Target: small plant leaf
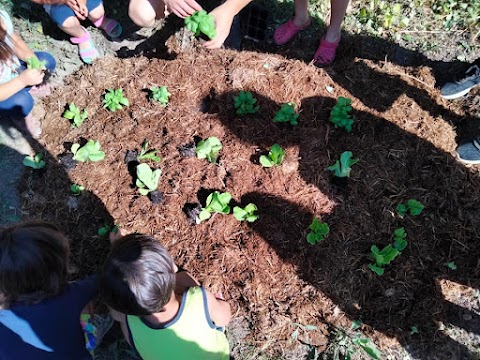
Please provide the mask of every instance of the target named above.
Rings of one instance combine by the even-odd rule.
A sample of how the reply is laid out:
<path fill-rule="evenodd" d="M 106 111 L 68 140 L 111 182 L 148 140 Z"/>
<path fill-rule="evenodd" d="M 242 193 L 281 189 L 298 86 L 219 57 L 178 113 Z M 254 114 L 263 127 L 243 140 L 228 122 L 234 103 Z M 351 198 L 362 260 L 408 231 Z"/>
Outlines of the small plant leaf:
<path fill-rule="evenodd" d="M 260 164 L 264 167 L 271 167 L 275 165 L 280 166 L 284 158 L 285 154 L 285 151 L 278 144 L 274 144 L 269 151 L 268 155 L 267 156 L 263 155 L 259 158 Z"/>
<path fill-rule="evenodd" d="M 81 185 L 73 184 L 71 186 L 71 191 L 73 195 L 77 196 L 81 194 L 85 189 L 85 187 Z"/>
<path fill-rule="evenodd" d="M 253 97 L 252 93 L 248 91 L 240 91 L 239 95 L 233 97 L 234 101 L 234 106 L 236 110 L 236 114 L 238 115 L 253 114 L 258 112 L 260 106 L 256 105 L 257 99 Z"/>
<path fill-rule="evenodd" d="M 159 86 L 155 87 L 151 87 L 150 89 L 151 93 L 151 97 L 153 100 L 159 102 L 164 108 L 168 103 L 171 95 L 168 91 L 167 87 L 166 86 L 162 86 L 158 87 Z"/>
<path fill-rule="evenodd" d="M 221 149 L 222 149 L 222 145 L 219 139 L 215 137 L 210 137 L 205 140 L 201 140 L 196 146 L 196 154 L 199 159 L 207 159 L 209 162 L 214 163 L 217 161 L 218 155 Z"/>
<path fill-rule="evenodd" d="M 292 102 L 288 102 L 290 103 L 286 103 L 282 104 L 280 109 L 275 115 L 273 119 L 273 122 L 284 123 L 289 123 L 292 125 L 298 125 L 298 121 L 297 120 L 299 116 L 299 115 L 295 110 L 295 104 Z"/>
<path fill-rule="evenodd" d="M 235 218 L 239 221 L 243 221 L 252 222 L 256 221 L 258 219 L 258 215 L 256 213 L 257 209 L 258 210 L 256 205 L 252 203 L 249 203 L 246 207 L 242 209 L 242 208 L 237 206 L 233 208 L 233 214 Z"/>
<path fill-rule="evenodd" d="M 447 263 L 447 267 L 452 270 L 457 270 L 457 266 L 454 261 L 449 262 Z"/>
<path fill-rule="evenodd" d="M 43 160 L 43 154 L 39 153 L 38 153 L 33 156 L 26 156 L 23 160 L 23 165 L 27 167 L 30 167 L 34 169 L 40 169 L 44 168 L 46 164 Z"/>
<path fill-rule="evenodd" d="M 381 359 L 382 354 L 370 340 L 371 339 L 361 338 L 356 338 L 352 340 L 353 343 L 361 347 L 370 357 L 374 359 L 379 360 Z"/>
<path fill-rule="evenodd" d="M 340 159 L 341 160 L 338 160 L 332 165 L 328 167 L 328 170 L 332 171 L 336 177 L 350 177 L 351 170 L 351 166 L 355 164 L 360 160 L 356 159 L 352 159 L 353 155 L 351 151 L 346 151 L 341 154 Z"/>
<path fill-rule="evenodd" d="M 424 205 L 420 202 L 414 199 L 409 199 L 407 202 L 407 207 L 410 214 L 410 215 L 415 216 L 420 215 L 424 208 Z"/>

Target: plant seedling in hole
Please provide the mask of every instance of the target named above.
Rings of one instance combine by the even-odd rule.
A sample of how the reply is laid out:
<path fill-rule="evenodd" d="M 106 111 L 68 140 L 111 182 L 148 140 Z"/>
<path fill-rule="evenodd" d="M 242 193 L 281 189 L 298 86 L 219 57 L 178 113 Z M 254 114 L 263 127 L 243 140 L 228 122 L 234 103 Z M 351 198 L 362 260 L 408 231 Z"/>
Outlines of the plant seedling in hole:
<path fill-rule="evenodd" d="M 233 208 L 233 214 L 235 218 L 239 221 L 243 221 L 252 222 L 256 221 L 258 218 L 258 214 L 256 214 L 256 213 L 258 209 L 256 205 L 252 203 L 250 203 L 244 208 L 242 208 L 237 206 Z"/>
<path fill-rule="evenodd" d="M 352 159 L 353 154 L 349 151 L 346 151 L 341 154 L 340 158 L 341 159 L 336 161 L 333 165 L 329 166 L 328 169 L 329 170 L 333 172 L 334 176 L 339 177 L 350 177 L 351 167 L 352 165 L 356 164 L 360 160 L 356 159 Z"/>
<path fill-rule="evenodd" d="M 261 165 L 264 167 L 271 167 L 275 165 L 280 166 L 284 158 L 285 154 L 285 151 L 278 144 L 274 144 L 271 148 L 267 156 L 265 155 L 261 155 L 259 160 Z"/>
<path fill-rule="evenodd" d="M 399 251 L 403 251 L 409 243 L 404 239 L 407 237 L 407 233 L 403 227 L 395 229 L 394 232 L 394 247 Z"/>
<path fill-rule="evenodd" d="M 103 160 L 105 156 L 105 152 L 101 151 L 101 146 L 99 141 L 89 140 L 85 145 L 81 147 L 78 143 L 73 144 L 70 151 L 74 154 L 73 159 L 77 161 L 84 162 L 90 161 L 95 162 Z"/>
<path fill-rule="evenodd" d="M 291 102 L 283 104 L 282 104 L 280 109 L 275 115 L 273 119 L 273 122 L 284 123 L 289 123 L 292 125 L 298 125 L 298 121 L 297 120 L 299 116 L 299 115 L 295 110 L 295 103 Z"/>
<path fill-rule="evenodd" d="M 113 111 L 119 110 L 123 108 L 123 106 L 128 106 L 130 105 L 129 100 L 125 97 L 123 93 L 123 89 L 119 88 L 121 89 L 108 89 L 104 96 L 103 105 L 104 103 L 103 108 L 107 108 L 109 110 L 115 112 Z"/>
<path fill-rule="evenodd" d="M 352 110 L 351 103 L 351 99 L 342 97 L 339 97 L 336 104 L 332 109 L 330 115 L 330 122 L 333 123 L 335 128 L 344 128 L 346 132 L 351 132 L 354 121 L 353 117 L 350 113 Z"/>
<path fill-rule="evenodd" d="M 198 217 L 200 222 L 201 222 L 210 218 L 212 213 L 216 213 L 229 214 L 230 212 L 230 208 L 229 204 L 231 200 L 231 196 L 229 192 L 221 193 L 215 191 L 208 196 L 206 202 L 206 206 L 201 211 Z"/>
<path fill-rule="evenodd" d="M 319 219 L 315 217 L 312 222 L 309 226 L 310 231 L 311 230 L 307 236 L 307 242 L 311 244 L 312 245 L 314 245 L 324 240 L 325 236 L 329 233 L 330 229 L 328 224 L 320 221 Z"/>
<path fill-rule="evenodd" d="M 71 193 L 75 196 L 79 196 L 85 189 L 85 187 L 81 185 L 73 184 L 71 186 Z"/>
<path fill-rule="evenodd" d="M 196 146 L 196 154 L 199 159 L 206 159 L 210 162 L 213 163 L 217 162 L 218 154 L 222 148 L 222 145 L 218 138 L 214 137 L 210 137 L 205 140 L 201 140 Z"/>
<path fill-rule="evenodd" d="M 82 112 L 73 102 L 69 104 L 69 108 L 63 113 L 63 117 L 72 121 L 72 126 L 76 127 L 76 128 L 80 127 L 87 118 L 88 116 L 87 110 L 85 108 Z"/>
<path fill-rule="evenodd" d="M 236 110 L 236 114 L 239 115 L 252 114 L 257 113 L 260 107 L 259 105 L 254 106 L 257 102 L 257 99 L 253 97 L 252 93 L 248 91 L 240 91 L 238 96 L 233 96 L 234 102 L 234 106 Z"/>
<path fill-rule="evenodd" d="M 157 155 L 157 151 L 156 149 L 148 150 L 149 143 L 147 139 L 145 139 L 142 145 L 142 147 L 140 153 L 137 157 L 138 162 L 139 161 L 144 160 L 151 160 L 155 162 L 159 162 L 161 159 L 161 157 Z"/>
<path fill-rule="evenodd" d="M 371 248 L 371 252 L 372 256 L 375 261 L 375 264 L 369 264 L 368 267 L 379 276 L 383 275 L 384 271 L 383 267 L 391 263 L 406 247 L 409 243 L 405 240 L 407 233 L 403 227 L 395 229 L 393 235 L 394 241 L 394 245 L 390 244 L 386 246 L 381 250 L 376 246 L 374 244 Z"/>
<path fill-rule="evenodd" d="M 204 9 L 199 11 L 195 11 L 191 16 L 185 18 L 185 25 L 188 30 L 194 33 L 197 38 L 202 33 L 211 39 L 213 39 L 216 35 L 216 29 L 214 17 L 206 12 Z"/>
<path fill-rule="evenodd" d="M 164 86 L 157 87 L 152 87 L 150 88 L 151 94 L 151 99 L 158 102 L 164 107 L 168 104 L 171 93 L 169 93 L 167 88 L 168 87 Z"/>
<path fill-rule="evenodd" d="M 380 360 L 382 356 L 382 352 L 378 350 L 373 342 L 369 338 L 363 337 L 361 332 L 358 330 L 361 325 L 361 321 L 358 320 L 353 323 L 351 329 L 348 330 L 341 328 L 336 329 L 332 342 L 334 346 L 334 354 L 333 358 L 338 359 L 350 360 L 352 355 L 356 353 L 357 350 L 362 349 L 371 359 Z"/>
<path fill-rule="evenodd" d="M 33 156 L 26 156 L 23 160 L 23 165 L 27 167 L 30 167 L 34 169 L 41 169 L 45 167 L 45 162 L 43 159 L 43 154 L 39 153 L 38 153 Z"/>
<path fill-rule="evenodd" d="M 101 227 L 97 230 L 97 234 L 100 236 L 106 236 L 112 232 L 113 232 L 116 234 L 118 233 L 119 227 L 118 225 L 111 226 L 106 224 L 105 225 Z"/>
<path fill-rule="evenodd" d="M 396 209 L 398 214 L 402 219 L 408 212 L 411 216 L 415 216 L 420 215 L 424 208 L 424 205 L 420 202 L 415 199 L 409 199 L 406 204 L 401 203 L 397 205 Z"/>
<path fill-rule="evenodd" d="M 41 61 L 36 57 L 38 56 L 32 56 L 26 60 L 27 68 L 28 69 L 46 69 L 46 61 Z"/>
<path fill-rule="evenodd" d="M 137 177 L 136 182 L 136 186 L 138 187 L 139 191 L 142 195 L 146 195 L 151 192 L 157 190 L 159 180 L 162 172 L 158 169 L 152 170 L 148 165 L 143 163 L 144 164 L 139 164 L 136 168 L 136 173 Z"/>

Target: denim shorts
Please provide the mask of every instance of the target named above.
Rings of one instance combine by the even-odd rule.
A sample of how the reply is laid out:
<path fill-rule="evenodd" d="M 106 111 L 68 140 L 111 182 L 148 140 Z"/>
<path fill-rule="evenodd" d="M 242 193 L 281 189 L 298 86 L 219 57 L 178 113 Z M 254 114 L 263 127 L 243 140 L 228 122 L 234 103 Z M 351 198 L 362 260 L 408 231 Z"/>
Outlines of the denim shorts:
<path fill-rule="evenodd" d="M 60 26 L 70 17 L 76 16 L 72 9 L 67 5 L 44 5 L 44 8 L 51 17 L 56 24 Z M 102 4 L 102 0 L 87 0 L 86 5 L 89 13 L 96 8 Z"/>

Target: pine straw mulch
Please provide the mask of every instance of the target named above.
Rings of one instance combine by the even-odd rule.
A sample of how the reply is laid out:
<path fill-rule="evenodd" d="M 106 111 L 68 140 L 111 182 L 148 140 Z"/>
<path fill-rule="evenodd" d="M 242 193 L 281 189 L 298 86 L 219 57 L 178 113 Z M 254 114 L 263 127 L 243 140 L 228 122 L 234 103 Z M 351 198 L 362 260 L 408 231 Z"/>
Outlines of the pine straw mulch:
<path fill-rule="evenodd" d="M 47 152 L 47 169 L 39 175 L 28 174 L 22 187 L 26 217 L 40 217 L 58 224 L 72 239 L 72 258 L 78 278 L 97 270 L 109 248 L 108 240 L 95 234 L 99 225 L 117 223 L 127 230 L 148 233 L 159 239 L 179 262 L 213 291 L 222 291 L 233 308 L 234 317 L 243 319 L 249 333 L 240 343 L 250 344 L 270 356 L 300 358 L 294 354 L 299 343 L 291 338 L 295 323 L 317 325 L 318 331 L 301 332 L 299 339 L 326 351 L 335 328 L 349 328 L 353 319 L 362 319 L 362 331 L 384 351 L 395 359 L 402 346 L 413 356 L 424 359 L 465 359 L 470 353 L 464 339 L 452 339 L 440 326 L 451 324 L 472 331 L 479 324 L 478 305 L 474 297 L 459 307 L 449 300 L 446 282 L 479 289 L 478 239 L 480 180 L 477 172 L 460 165 L 453 157 L 456 135 L 452 122 L 463 119 L 462 110 L 440 101 L 428 68 L 404 68 L 387 63 L 359 59 L 344 67 L 344 84 L 334 81 L 328 73 L 298 60 L 287 60 L 277 55 L 224 51 L 209 53 L 198 49 L 182 54 L 175 60 L 136 58 L 123 60 L 107 58 L 75 74 L 45 102 L 47 116 L 43 119 L 44 135 L 36 148 Z M 162 163 L 150 165 L 163 169 L 159 187 L 165 196 L 164 204 L 154 205 L 134 188 L 124 157 L 127 150 L 139 149 L 144 139 L 161 152 Z M 232 216 L 217 215 L 200 225 L 191 225 L 183 210 L 185 204 L 203 202 L 211 190 L 229 191 L 237 204 L 256 203 L 261 218 L 253 224 L 240 223 Z M 380 278 L 368 269 L 370 246 L 390 244 L 394 228 L 406 227 L 409 245 Z M 106 155 L 104 162 L 79 164 L 68 174 L 56 158 L 81 138 L 99 140 Z M 224 144 L 218 164 L 181 156 L 176 147 L 209 136 L 217 136 Z M 338 95 L 352 98 L 357 121 L 351 134 L 335 129 L 327 120 Z M 345 189 L 334 185 L 326 168 L 347 149 L 360 159 Z M 232 96 L 240 90 L 252 91 L 262 108 L 258 114 L 240 118 L 234 115 Z M 132 106 L 112 114 L 100 106 L 104 89 L 122 87 Z M 301 113 L 298 127 L 281 126 L 270 121 L 281 103 L 295 101 Z M 259 155 L 276 142 L 288 151 L 283 166 L 264 170 L 256 161 Z M 307 229 L 314 215 L 330 224 L 331 232 L 324 242 L 313 247 L 306 242 Z M 395 205 L 412 197 L 427 205 L 422 216 L 400 219 L 395 214 Z M 77 130 L 61 117 L 67 103 L 74 101 L 78 107 L 88 109 L 89 119 Z M 166 109 L 148 100 L 145 90 L 153 85 L 166 85 L 173 96 Z M 72 182 L 86 186 L 87 191 L 76 199 L 69 194 Z M 451 272 L 445 263 L 455 260 L 459 269 Z M 409 334 L 412 326 L 419 328 L 420 334 Z M 354 94 L 361 94 L 362 102 Z"/>

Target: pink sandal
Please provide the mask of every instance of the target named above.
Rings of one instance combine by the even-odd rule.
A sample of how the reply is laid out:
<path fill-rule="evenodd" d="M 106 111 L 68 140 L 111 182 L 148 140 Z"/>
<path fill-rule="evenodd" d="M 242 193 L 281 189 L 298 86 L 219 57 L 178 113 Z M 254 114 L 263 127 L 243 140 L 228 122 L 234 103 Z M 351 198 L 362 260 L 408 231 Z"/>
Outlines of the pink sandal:
<path fill-rule="evenodd" d="M 102 17 L 93 23 L 95 27 L 103 29 L 108 36 L 112 38 L 117 38 L 121 35 L 123 30 L 122 27 L 119 22 L 113 19 L 102 16 Z M 102 27 L 102 25 L 105 19 L 105 23 Z"/>
<path fill-rule="evenodd" d="M 290 41 L 301 31 L 307 28 L 312 23 L 310 18 L 304 25 L 298 26 L 294 24 L 293 19 L 295 18 L 291 18 L 286 22 L 279 26 L 275 31 L 273 37 L 274 41 L 276 45 L 283 45 Z"/>
<path fill-rule="evenodd" d="M 327 66 L 331 64 L 334 60 L 336 56 L 336 52 L 340 42 L 340 38 L 337 42 L 330 42 L 324 39 L 323 37 L 318 48 L 314 55 L 314 64 L 319 67 Z"/>
<path fill-rule="evenodd" d="M 79 49 L 79 54 L 81 58 L 84 63 L 89 64 L 93 63 L 93 61 L 99 57 L 98 51 L 91 40 L 91 35 L 86 29 L 82 27 L 85 33 L 82 37 L 73 37 L 69 40 L 74 44 L 79 45 L 88 42 L 89 46 L 84 49 Z"/>

